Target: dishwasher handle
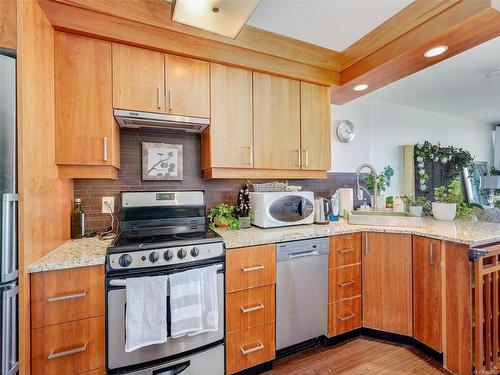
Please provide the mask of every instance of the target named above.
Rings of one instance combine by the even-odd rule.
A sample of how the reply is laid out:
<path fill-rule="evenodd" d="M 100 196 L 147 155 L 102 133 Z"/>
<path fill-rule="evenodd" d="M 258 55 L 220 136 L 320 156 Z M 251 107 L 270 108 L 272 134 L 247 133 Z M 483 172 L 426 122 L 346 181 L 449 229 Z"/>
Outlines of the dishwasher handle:
<path fill-rule="evenodd" d="M 310 250 L 312 251 L 307 251 L 292 253 L 288 254 L 288 259 L 290 260 L 292 259 L 305 257 L 312 256 L 317 256 L 322 255 L 316 250 Z"/>

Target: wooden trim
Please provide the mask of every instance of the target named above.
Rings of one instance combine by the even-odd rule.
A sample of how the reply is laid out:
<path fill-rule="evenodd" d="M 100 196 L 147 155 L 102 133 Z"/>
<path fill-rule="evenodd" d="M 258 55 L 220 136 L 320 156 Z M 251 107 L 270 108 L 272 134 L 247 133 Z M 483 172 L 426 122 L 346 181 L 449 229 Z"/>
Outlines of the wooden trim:
<path fill-rule="evenodd" d="M 327 171 L 307 170 L 283 170 L 240 168 L 242 169 L 232 168 L 211 168 L 203 170 L 203 177 L 205 180 L 210 179 L 235 179 L 258 178 L 267 179 L 271 178 L 286 179 L 327 179 Z"/>
<path fill-rule="evenodd" d="M 262 53 L 216 41 L 193 36 L 179 32 L 140 23 L 49 0 L 37 0 L 55 29 L 150 49 L 190 57 L 242 67 L 259 71 L 325 85 L 339 84 L 340 73 L 291 60 Z"/>
<path fill-rule="evenodd" d="M 96 178 L 118 180 L 118 169 L 112 166 L 97 166 L 75 165 L 58 165 L 58 174 L 59 178 L 91 178 L 96 179 Z"/>
<path fill-rule="evenodd" d="M 0 23 L 0 48 L 4 48 L 11 49 L 15 50 L 17 45 L 17 2 L 16 0 L 1 0 Z"/>

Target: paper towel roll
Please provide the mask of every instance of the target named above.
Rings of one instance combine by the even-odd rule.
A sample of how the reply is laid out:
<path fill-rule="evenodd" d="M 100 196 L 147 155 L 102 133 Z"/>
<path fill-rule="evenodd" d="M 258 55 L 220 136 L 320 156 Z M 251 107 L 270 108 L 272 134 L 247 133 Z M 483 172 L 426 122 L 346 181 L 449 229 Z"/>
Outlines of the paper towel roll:
<path fill-rule="evenodd" d="M 343 217 L 347 217 L 347 212 L 353 210 L 353 188 L 339 188 L 338 191 L 339 197 L 339 201 L 340 215 Z"/>

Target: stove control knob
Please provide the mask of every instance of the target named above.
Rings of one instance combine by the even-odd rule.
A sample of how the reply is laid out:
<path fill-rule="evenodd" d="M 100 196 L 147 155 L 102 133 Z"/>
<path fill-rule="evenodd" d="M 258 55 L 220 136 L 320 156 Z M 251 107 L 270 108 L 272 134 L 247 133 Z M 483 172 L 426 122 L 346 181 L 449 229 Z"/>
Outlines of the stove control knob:
<path fill-rule="evenodd" d="M 157 262 L 159 258 L 159 254 L 156 252 L 151 252 L 149 256 L 149 260 L 153 263 Z"/>
<path fill-rule="evenodd" d="M 177 253 L 178 258 L 182 259 L 186 257 L 187 253 L 185 249 L 181 248 Z"/>
<path fill-rule="evenodd" d="M 132 262 L 132 257 L 128 254 L 125 254 L 121 255 L 118 261 L 120 265 L 120 266 L 124 267 L 128 267 Z"/>
<path fill-rule="evenodd" d="M 192 257 L 196 257 L 198 256 L 200 252 L 198 248 L 197 247 L 193 247 L 190 252 L 190 253 Z"/>
<path fill-rule="evenodd" d="M 164 252 L 163 257 L 165 261 L 168 261 L 172 259 L 173 258 L 173 254 L 171 250 L 168 250 Z"/>

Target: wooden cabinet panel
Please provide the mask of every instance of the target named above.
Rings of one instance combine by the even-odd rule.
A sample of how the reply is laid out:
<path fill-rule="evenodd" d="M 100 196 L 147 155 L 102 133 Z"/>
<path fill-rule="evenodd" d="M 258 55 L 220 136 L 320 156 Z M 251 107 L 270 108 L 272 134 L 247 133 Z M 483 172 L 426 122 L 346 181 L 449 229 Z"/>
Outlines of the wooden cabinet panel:
<path fill-rule="evenodd" d="M 0 48 L 4 48 L 11 49 L 15 50 L 17 45 L 17 0 L 1 0 L 0 21 Z"/>
<path fill-rule="evenodd" d="M 32 374 L 75 374 L 95 369 L 99 369 L 104 367 L 105 346 L 104 321 L 104 317 L 94 317 L 96 318 L 87 319 L 35 329 L 32 332 Z"/>
<path fill-rule="evenodd" d="M 273 76 L 263 73 L 253 72 L 253 101 L 254 135 L 254 168 L 287 169 L 300 169 L 300 82 L 280 77 Z"/>
<path fill-rule="evenodd" d="M 346 266 L 329 270 L 329 302 L 332 303 L 338 300 L 361 295 L 361 265 Z"/>
<path fill-rule="evenodd" d="M 165 58 L 163 53 L 119 44 L 113 44 L 112 48 L 113 62 L 113 107 L 123 109 L 153 112 L 165 112 L 166 108 L 165 103 L 165 75 L 164 60 Z"/>
<path fill-rule="evenodd" d="M 101 368 L 93 370 L 86 372 L 80 374 L 84 375 L 104 375 L 106 374 L 104 368 Z"/>
<path fill-rule="evenodd" d="M 273 322 L 267 324 L 227 334 L 226 339 L 226 370 L 228 374 L 232 374 L 241 370 L 252 367 L 271 360 L 275 358 L 275 326 Z"/>
<path fill-rule="evenodd" d="M 32 318 L 32 328 L 36 328 L 81 319 L 104 315 L 104 271 L 103 266 L 91 266 L 64 270 L 37 273 L 31 274 L 31 296 Z"/>
<path fill-rule="evenodd" d="M 275 248 L 274 244 L 234 249 L 231 249 L 226 252 L 226 291 L 227 293 L 243 289 L 260 286 L 274 284 L 276 280 L 276 271 Z"/>
<path fill-rule="evenodd" d="M 363 233 L 362 276 L 363 318 L 363 326 L 408 336 L 412 336 L 412 235 L 377 233 Z"/>
<path fill-rule="evenodd" d="M 301 82 L 301 146 L 302 154 L 301 165 L 302 169 L 321 170 L 331 170 L 331 109 L 330 89 L 329 87 L 303 82 Z"/>
<path fill-rule="evenodd" d="M 274 321 L 275 319 L 275 285 L 259 287 L 226 294 L 226 332 L 231 332 Z"/>
<path fill-rule="evenodd" d="M 118 126 L 112 116 L 112 78 L 111 43 L 95 39 L 59 32 L 55 32 L 55 110 L 56 132 L 56 163 L 60 165 L 73 165 L 112 166 L 119 167 L 119 151 L 117 145 L 119 141 Z"/>
<path fill-rule="evenodd" d="M 210 117 L 210 77 L 209 73 L 210 67 L 209 62 L 179 56 L 169 55 L 165 55 L 166 80 L 167 94 L 167 101 L 166 112 L 172 114 L 208 118 Z"/>
<path fill-rule="evenodd" d="M 204 165 L 208 167 L 253 168 L 253 137 L 252 114 L 252 72 L 248 70 L 211 63 L 211 122 L 209 128 L 205 131 L 209 132 L 209 145 L 204 141 L 203 145 L 209 147 L 210 155 L 206 155 L 210 161 Z"/>
<path fill-rule="evenodd" d="M 329 310 L 328 327 L 328 336 L 332 337 L 361 327 L 361 297 L 355 297 L 336 302 L 328 306 Z"/>
<path fill-rule="evenodd" d="M 416 339 L 439 352 L 442 352 L 442 268 L 441 241 L 424 237 L 414 236 L 413 239 L 413 304 L 414 336 Z"/>
<path fill-rule="evenodd" d="M 330 246 L 329 267 L 330 269 L 347 265 L 357 264 L 361 263 L 361 233 L 354 233 L 356 234 L 351 234 L 332 236 L 330 238 Z"/>

